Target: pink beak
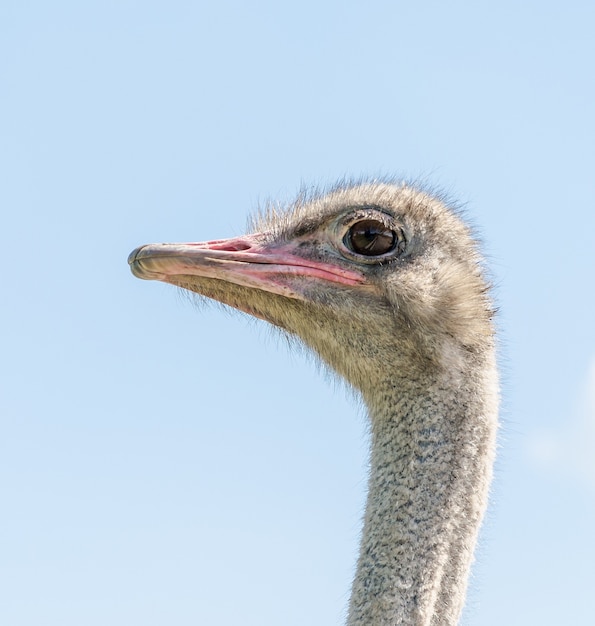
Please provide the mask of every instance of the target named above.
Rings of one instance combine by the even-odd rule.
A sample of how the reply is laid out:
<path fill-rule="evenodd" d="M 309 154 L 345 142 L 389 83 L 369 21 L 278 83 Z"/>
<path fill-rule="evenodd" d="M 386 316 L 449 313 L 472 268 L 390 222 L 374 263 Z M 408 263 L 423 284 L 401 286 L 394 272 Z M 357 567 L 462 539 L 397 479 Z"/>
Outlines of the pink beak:
<path fill-rule="evenodd" d="M 135 249 L 128 258 L 131 270 L 137 278 L 177 283 L 181 277 L 187 278 L 193 276 L 216 279 L 262 290 L 292 298 L 303 299 L 302 295 L 293 287 L 291 279 L 295 277 L 306 277 L 335 283 L 346 286 L 352 286 L 364 283 L 366 279 L 362 273 L 344 268 L 332 263 L 311 260 L 295 254 L 294 245 L 290 243 L 278 246 L 264 243 L 264 237 L 259 233 L 236 238 L 196 243 L 170 244 L 148 244 Z"/>

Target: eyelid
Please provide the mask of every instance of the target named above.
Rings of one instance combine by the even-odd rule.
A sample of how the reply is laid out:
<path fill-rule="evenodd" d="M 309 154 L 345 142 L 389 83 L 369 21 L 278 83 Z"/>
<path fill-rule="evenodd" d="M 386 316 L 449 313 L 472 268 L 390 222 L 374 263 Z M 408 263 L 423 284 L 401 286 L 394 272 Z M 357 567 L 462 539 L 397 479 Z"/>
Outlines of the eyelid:
<path fill-rule="evenodd" d="M 347 216 L 340 220 L 341 237 L 344 237 L 348 230 L 357 222 L 367 220 L 376 220 L 384 226 L 389 229 L 397 231 L 398 227 L 392 223 L 391 216 L 384 212 L 377 209 L 372 210 L 363 208 L 357 212 L 352 212 Z"/>

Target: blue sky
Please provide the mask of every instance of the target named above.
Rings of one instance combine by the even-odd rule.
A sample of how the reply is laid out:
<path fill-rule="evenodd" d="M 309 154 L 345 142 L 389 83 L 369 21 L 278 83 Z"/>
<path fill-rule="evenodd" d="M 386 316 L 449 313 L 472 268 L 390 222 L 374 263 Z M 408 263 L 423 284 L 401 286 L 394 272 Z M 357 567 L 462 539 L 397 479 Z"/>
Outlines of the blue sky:
<path fill-rule="evenodd" d="M 269 2 L 6 2 L 0 6 L 0 195 L 3 229 L 0 436 L 0 623 L 14 626 L 167 624 L 341 625 L 354 566 L 365 487 L 365 417 L 348 393 L 319 374 L 306 356 L 293 353 L 264 324 L 214 307 L 196 307 L 175 289 L 134 279 L 125 264 L 128 253 L 142 242 L 200 240 L 241 234 L 249 213 L 267 198 L 290 199 L 302 184 L 326 184 L 344 176 L 391 174 L 425 180 L 456 197 L 481 235 L 493 273 L 500 316 L 503 411 L 496 480 L 463 622 L 469 626 L 586 624 L 592 619 L 595 551 L 595 333 L 594 326 L 595 160 L 593 4 L 589 2 L 302 2 L 291 5 Z"/>

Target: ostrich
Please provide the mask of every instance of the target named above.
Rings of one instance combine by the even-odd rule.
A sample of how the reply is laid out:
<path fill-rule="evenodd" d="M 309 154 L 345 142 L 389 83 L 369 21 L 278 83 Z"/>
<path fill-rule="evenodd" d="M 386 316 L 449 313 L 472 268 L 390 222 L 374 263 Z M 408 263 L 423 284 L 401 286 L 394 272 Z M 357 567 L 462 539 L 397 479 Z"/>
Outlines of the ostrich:
<path fill-rule="evenodd" d="M 237 238 L 185 244 L 152 244 L 139 247 L 129 256 L 130 269 L 138 278 L 163 281 L 208 297 L 262 319 L 297 337 L 359 392 L 369 413 L 371 446 L 368 491 L 359 556 L 348 611 L 347 626 L 449 626 L 457 624 L 462 610 L 474 548 L 487 501 L 495 450 L 498 403 L 498 391 L 492 306 L 477 247 L 466 225 L 442 200 L 407 184 L 372 182 L 336 186 L 327 193 L 302 194 L 285 212 L 271 207 L 256 219 L 254 232 Z"/>

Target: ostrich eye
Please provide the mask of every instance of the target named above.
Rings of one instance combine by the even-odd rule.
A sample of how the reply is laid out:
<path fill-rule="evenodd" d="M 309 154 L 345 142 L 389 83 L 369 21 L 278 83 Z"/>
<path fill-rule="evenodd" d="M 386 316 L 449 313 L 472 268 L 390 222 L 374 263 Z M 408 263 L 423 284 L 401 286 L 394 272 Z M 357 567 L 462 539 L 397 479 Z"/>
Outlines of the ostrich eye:
<path fill-rule="evenodd" d="M 355 222 L 349 229 L 345 235 L 343 241 L 347 248 L 358 254 L 368 256 L 381 256 L 394 250 L 399 240 L 397 233 L 384 225 L 381 221 L 370 219 Z"/>

